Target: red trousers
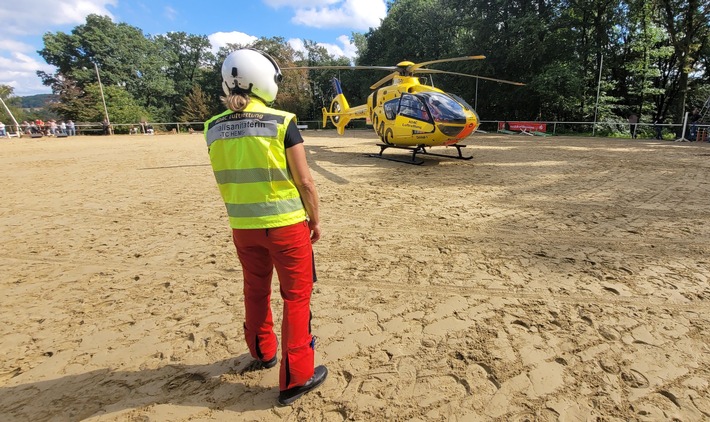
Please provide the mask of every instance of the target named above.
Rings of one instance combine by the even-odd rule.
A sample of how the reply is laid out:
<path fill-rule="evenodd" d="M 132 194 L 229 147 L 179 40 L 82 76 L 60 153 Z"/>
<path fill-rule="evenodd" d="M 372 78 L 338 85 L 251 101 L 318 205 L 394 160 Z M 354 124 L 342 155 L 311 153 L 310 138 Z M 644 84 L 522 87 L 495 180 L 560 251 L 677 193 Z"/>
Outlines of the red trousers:
<path fill-rule="evenodd" d="M 244 325 L 246 341 L 252 357 L 264 361 L 269 360 L 276 356 L 278 340 L 274 331 L 270 300 L 273 269 L 276 268 L 280 286 L 280 293 L 284 303 L 281 331 L 281 361 L 279 383 L 280 390 L 302 385 L 314 375 L 314 339 L 311 334 L 310 323 L 310 301 L 314 278 L 313 254 L 308 223 L 304 221 L 290 226 L 266 229 L 233 229 L 233 238 L 243 270 L 244 278 L 244 291 L 246 316 Z"/>

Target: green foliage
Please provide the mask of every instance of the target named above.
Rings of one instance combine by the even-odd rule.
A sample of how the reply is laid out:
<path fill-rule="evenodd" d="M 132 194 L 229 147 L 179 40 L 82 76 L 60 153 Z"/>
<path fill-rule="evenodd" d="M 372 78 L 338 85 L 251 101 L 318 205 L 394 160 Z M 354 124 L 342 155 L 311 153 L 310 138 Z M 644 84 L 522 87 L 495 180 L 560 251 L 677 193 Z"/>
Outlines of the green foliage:
<path fill-rule="evenodd" d="M 184 102 L 182 113 L 179 119 L 182 122 L 203 122 L 209 119 L 213 113 L 210 110 L 208 103 L 208 98 L 198 85 L 194 85 L 193 88 L 187 97 Z M 192 128 L 201 130 L 201 125 Z"/>
<path fill-rule="evenodd" d="M 100 80 L 108 91 L 112 86 L 124 89 L 121 99 L 124 103 L 118 105 L 119 114 L 126 110 L 124 95 L 129 97 L 133 105 L 164 121 L 173 121 L 182 107 L 182 100 L 188 95 L 194 84 L 201 83 L 205 66 L 209 66 L 214 58 L 210 51 L 210 44 L 205 36 L 190 35 L 183 32 L 171 33 L 153 38 L 145 36 L 141 30 L 124 23 L 115 24 L 108 16 L 89 15 L 85 24 L 77 26 L 70 34 L 61 32 L 44 34 L 44 48 L 38 52 L 48 63 L 58 67 L 55 74 L 38 73 L 46 85 L 51 86 L 64 105 L 56 108 L 68 119 L 87 113 L 81 110 L 86 96 L 90 94 L 88 87 Z M 97 102 L 94 97 L 90 102 Z"/>
<path fill-rule="evenodd" d="M 5 108 L 0 104 L 0 120 L 9 127 L 13 122 L 13 116 L 17 121 L 18 124 L 23 120 L 24 116 L 20 107 L 21 103 L 21 98 L 13 96 L 14 88 L 10 86 L 0 84 L 0 97 L 12 115 L 11 117 Z"/>
<path fill-rule="evenodd" d="M 39 94 L 35 95 L 21 97 L 21 107 L 24 108 L 34 109 L 35 108 L 42 108 L 47 106 L 51 103 L 57 100 L 56 96 L 52 94 Z"/>
<path fill-rule="evenodd" d="M 133 124 L 138 123 L 142 119 L 150 120 L 150 115 L 143 107 L 139 106 L 124 88 L 115 86 L 104 87 L 104 95 L 110 122 L 114 125 L 129 124 Z M 86 96 L 83 102 L 84 105 L 76 119 L 81 122 L 100 122 L 104 120 L 105 116 L 105 112 L 101 95 L 99 84 L 91 84 L 86 87 Z"/>

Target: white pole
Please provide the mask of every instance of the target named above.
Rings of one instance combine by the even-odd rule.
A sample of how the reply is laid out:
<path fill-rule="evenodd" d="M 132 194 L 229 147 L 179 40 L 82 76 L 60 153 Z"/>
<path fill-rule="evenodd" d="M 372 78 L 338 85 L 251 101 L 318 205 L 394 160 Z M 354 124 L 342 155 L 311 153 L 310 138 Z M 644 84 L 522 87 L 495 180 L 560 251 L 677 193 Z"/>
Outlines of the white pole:
<path fill-rule="evenodd" d="M 686 112 L 683 120 L 682 133 L 681 138 L 677 139 L 676 138 L 676 142 L 689 142 L 689 140 L 685 138 L 686 129 L 689 113 L 690 112 Z"/>
<path fill-rule="evenodd" d="M 2 98 L 0 96 L 0 101 L 8 114 L 15 124 L 16 132 L 19 136 L 20 132 L 20 126 L 13 115 L 8 107 Z M 6 133 L 10 133 L 8 132 L 6 131 Z"/>
<path fill-rule="evenodd" d="M 600 66 L 599 71 L 598 86 L 596 100 L 594 116 L 593 132 L 593 136 L 595 135 L 595 131 L 597 119 L 598 106 L 599 102 L 600 90 L 602 73 L 603 61 L 603 55 L 604 54 L 600 55 Z"/>
<path fill-rule="evenodd" d="M 96 71 L 98 83 L 99 83 L 101 96 L 105 113 L 105 117 L 107 122 L 109 126 L 109 134 L 111 133 L 109 116 L 107 110 L 104 94 L 97 64 L 94 61 L 94 66 Z"/>

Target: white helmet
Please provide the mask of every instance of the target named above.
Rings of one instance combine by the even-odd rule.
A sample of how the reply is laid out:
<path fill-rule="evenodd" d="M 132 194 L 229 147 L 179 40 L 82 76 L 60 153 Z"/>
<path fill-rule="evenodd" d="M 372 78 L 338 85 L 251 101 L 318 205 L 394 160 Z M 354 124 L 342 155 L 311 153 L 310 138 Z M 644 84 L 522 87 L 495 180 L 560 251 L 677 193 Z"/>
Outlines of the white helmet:
<path fill-rule="evenodd" d="M 275 99 L 278 92 L 278 85 L 283 78 L 279 67 L 272 57 L 261 51 L 249 48 L 245 48 L 230 53 L 225 59 L 222 66 L 223 89 L 226 95 L 244 93 L 257 96 L 267 103 L 272 103 Z"/>

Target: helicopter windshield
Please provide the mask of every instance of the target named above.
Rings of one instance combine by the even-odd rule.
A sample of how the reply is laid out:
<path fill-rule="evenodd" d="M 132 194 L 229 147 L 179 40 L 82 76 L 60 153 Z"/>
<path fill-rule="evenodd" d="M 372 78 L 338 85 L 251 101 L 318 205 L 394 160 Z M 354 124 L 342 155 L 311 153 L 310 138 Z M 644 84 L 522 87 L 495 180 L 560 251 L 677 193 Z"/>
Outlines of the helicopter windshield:
<path fill-rule="evenodd" d="M 467 105 L 463 100 L 458 101 L 447 95 L 435 92 L 426 92 L 415 95 L 419 98 L 426 104 L 434 121 L 438 122 L 461 123 L 465 123 L 467 118 L 464 110 Z"/>
<path fill-rule="evenodd" d="M 455 94 L 450 94 L 452 93 L 448 94 L 452 97 L 462 105 L 470 111 L 475 113 L 475 109 L 468 103 L 462 98 Z"/>

